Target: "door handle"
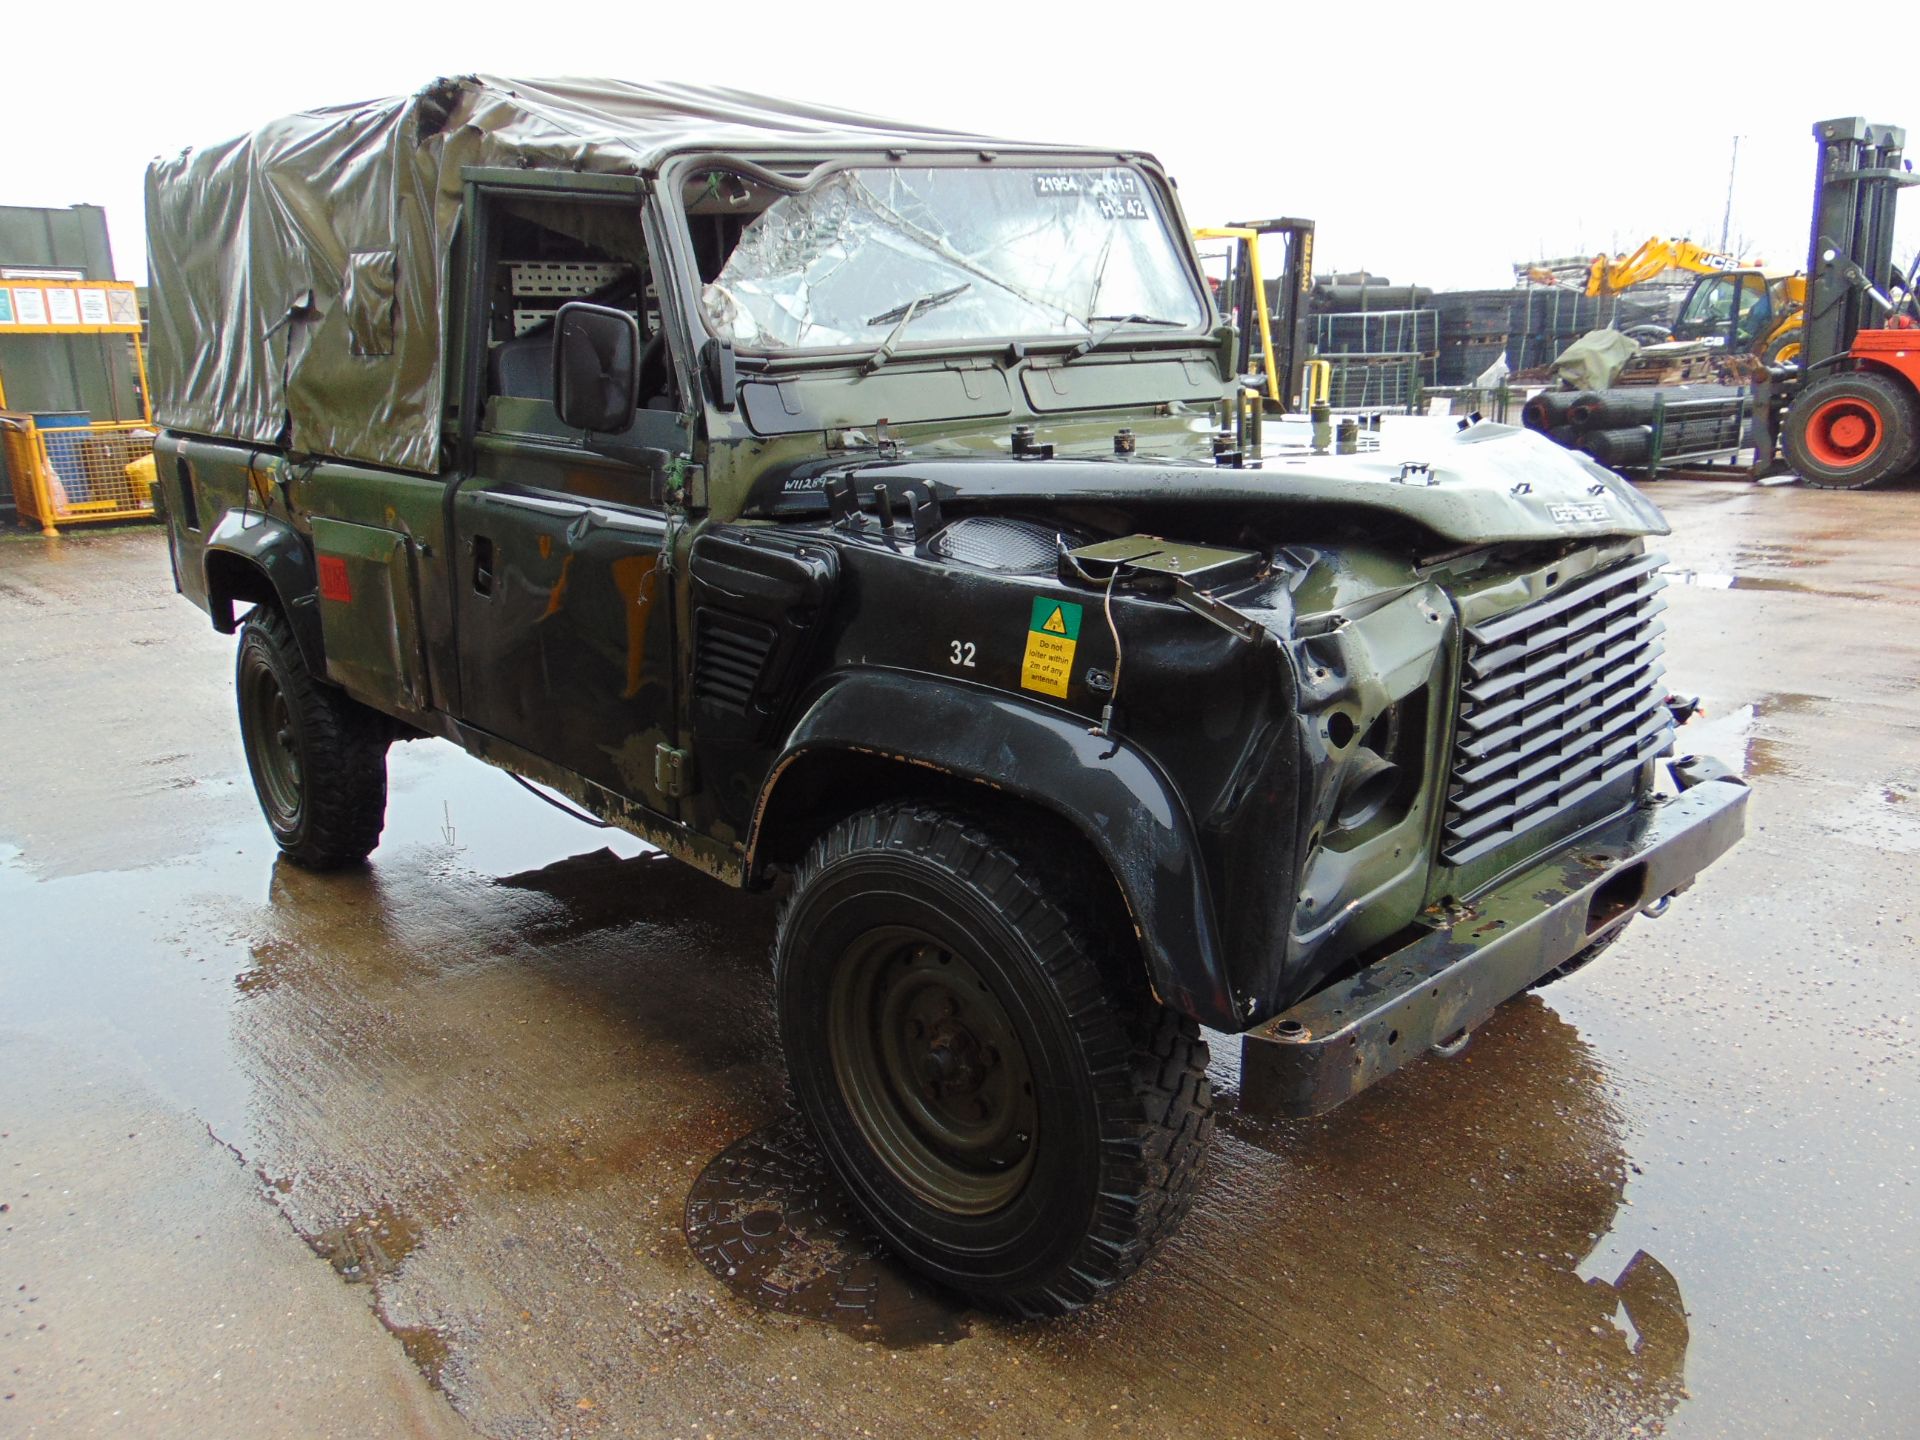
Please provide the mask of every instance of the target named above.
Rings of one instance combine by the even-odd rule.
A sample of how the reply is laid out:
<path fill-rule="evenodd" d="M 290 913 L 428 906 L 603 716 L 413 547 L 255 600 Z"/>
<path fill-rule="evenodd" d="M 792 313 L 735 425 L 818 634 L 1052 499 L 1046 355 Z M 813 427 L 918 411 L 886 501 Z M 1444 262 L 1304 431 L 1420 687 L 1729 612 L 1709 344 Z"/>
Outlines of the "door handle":
<path fill-rule="evenodd" d="M 494 575 L 494 547 L 490 537 L 476 536 L 470 543 L 473 559 L 472 583 L 475 592 L 483 596 L 489 596 L 493 593 Z"/>

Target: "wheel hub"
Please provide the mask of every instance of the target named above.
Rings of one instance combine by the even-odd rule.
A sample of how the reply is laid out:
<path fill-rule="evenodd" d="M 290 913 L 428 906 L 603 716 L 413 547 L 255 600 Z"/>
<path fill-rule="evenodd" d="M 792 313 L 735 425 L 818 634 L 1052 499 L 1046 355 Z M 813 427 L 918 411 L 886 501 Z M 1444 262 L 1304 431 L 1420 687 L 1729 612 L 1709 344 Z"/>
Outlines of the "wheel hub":
<path fill-rule="evenodd" d="M 886 1170 L 928 1202 L 956 1214 L 977 1214 L 1005 1204 L 1023 1184 L 1031 1164 L 1035 1119 L 1031 1073 L 1011 1017 L 975 967 L 956 952 L 919 933 L 890 930 L 871 934 L 853 947 L 835 979 L 830 1033 L 836 1074 L 855 1121 Z"/>
<path fill-rule="evenodd" d="M 1869 402 L 1851 397 L 1837 397 L 1819 406 L 1810 417 L 1806 429 L 1806 448 L 1815 460 L 1833 470 L 1843 470 L 1865 463 L 1879 450 L 1885 432 L 1878 410 Z"/>
<path fill-rule="evenodd" d="M 962 1026 L 945 1023 L 930 1035 L 925 1050 L 925 1071 L 930 1085 L 944 1098 L 972 1096 L 980 1089 L 986 1070 L 985 1053 L 971 1032 Z"/>
<path fill-rule="evenodd" d="M 271 669 L 257 656 L 252 656 L 242 679 L 243 733 L 256 768 L 261 797 L 282 823 L 291 823 L 300 811 L 304 765 L 287 695 Z"/>

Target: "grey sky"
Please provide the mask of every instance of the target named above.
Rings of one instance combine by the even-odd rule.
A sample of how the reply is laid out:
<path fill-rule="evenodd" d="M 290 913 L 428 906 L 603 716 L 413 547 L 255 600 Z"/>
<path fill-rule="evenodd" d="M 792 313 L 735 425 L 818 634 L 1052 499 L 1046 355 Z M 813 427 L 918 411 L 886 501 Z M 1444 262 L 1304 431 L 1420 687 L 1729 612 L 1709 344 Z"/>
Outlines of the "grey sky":
<path fill-rule="evenodd" d="M 1718 242 L 1732 136 L 1742 135 L 1732 231 L 1749 256 L 1792 267 L 1805 261 L 1815 119 L 1844 114 L 1920 126 L 1912 88 L 1897 66 L 1767 64 L 1773 38 L 1806 30 L 1804 7 L 1747 7 L 1739 20 L 1624 27 L 1570 7 L 1479 11 L 1372 3 L 1345 25 L 1336 6 L 974 4 L 970 5 L 636 4 L 185 4 L 140 9 L 122 32 L 39 6 L 9 23 L 0 204 L 105 205 L 121 278 L 144 279 L 140 178 L 150 156 L 228 137 L 292 109 L 409 91 L 440 73 L 591 74 L 723 84 L 961 128 L 1150 149 L 1172 168 L 1192 223 L 1299 213 L 1319 222 L 1321 269 L 1369 268 L 1398 280 L 1446 286 L 1507 285 L 1514 260 L 1631 246 L 1652 232 Z M 1920 243 L 1920 196 L 1903 213 L 1901 260 Z"/>

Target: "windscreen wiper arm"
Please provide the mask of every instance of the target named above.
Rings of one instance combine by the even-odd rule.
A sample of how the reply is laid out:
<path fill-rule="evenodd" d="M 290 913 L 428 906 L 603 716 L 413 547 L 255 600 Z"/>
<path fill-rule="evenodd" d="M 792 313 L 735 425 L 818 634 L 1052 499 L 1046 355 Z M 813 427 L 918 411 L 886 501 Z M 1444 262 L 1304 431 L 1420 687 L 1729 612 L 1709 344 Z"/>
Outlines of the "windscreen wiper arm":
<path fill-rule="evenodd" d="M 949 302 L 972 287 L 970 280 L 948 289 L 920 296 L 868 319 L 865 323 L 870 326 L 895 321 L 894 327 L 861 367 L 860 373 L 863 378 L 874 373 L 893 357 L 895 347 L 909 324 L 918 314 Z"/>
<path fill-rule="evenodd" d="M 1140 314 L 1096 315 L 1086 317 L 1088 323 L 1103 321 L 1110 322 L 1107 329 L 1097 334 L 1092 334 L 1067 351 L 1062 363 L 1069 363 L 1106 344 L 1122 329 L 1129 325 L 1143 325 L 1173 328 L 1186 328 L 1187 322 Z"/>

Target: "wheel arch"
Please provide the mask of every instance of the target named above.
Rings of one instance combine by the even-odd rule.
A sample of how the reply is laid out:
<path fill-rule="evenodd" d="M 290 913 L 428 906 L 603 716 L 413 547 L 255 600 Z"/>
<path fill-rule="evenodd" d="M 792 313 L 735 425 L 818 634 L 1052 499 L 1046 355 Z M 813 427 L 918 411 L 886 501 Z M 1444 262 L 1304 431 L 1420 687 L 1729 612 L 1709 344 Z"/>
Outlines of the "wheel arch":
<path fill-rule="evenodd" d="M 760 791 L 747 846 L 747 873 L 797 860 L 814 837 L 846 815 L 907 793 L 973 810 L 1034 817 L 1046 842 L 1082 847 L 1123 905 L 1139 941 L 1147 979 L 1161 1003 L 1216 1028 L 1241 1029 L 1191 821 L 1175 789 L 1146 756 L 1124 744 L 1090 733 L 1082 721 L 1007 696 L 920 676 L 873 672 L 842 680 L 816 700 L 796 724 Z"/>
<path fill-rule="evenodd" d="M 236 604 L 274 604 L 287 617 L 307 668 L 318 679 L 326 676 L 315 573 L 310 549 L 304 537 L 283 520 L 228 511 L 207 538 L 202 559 L 208 611 L 215 629 L 231 635 L 238 627 Z"/>

